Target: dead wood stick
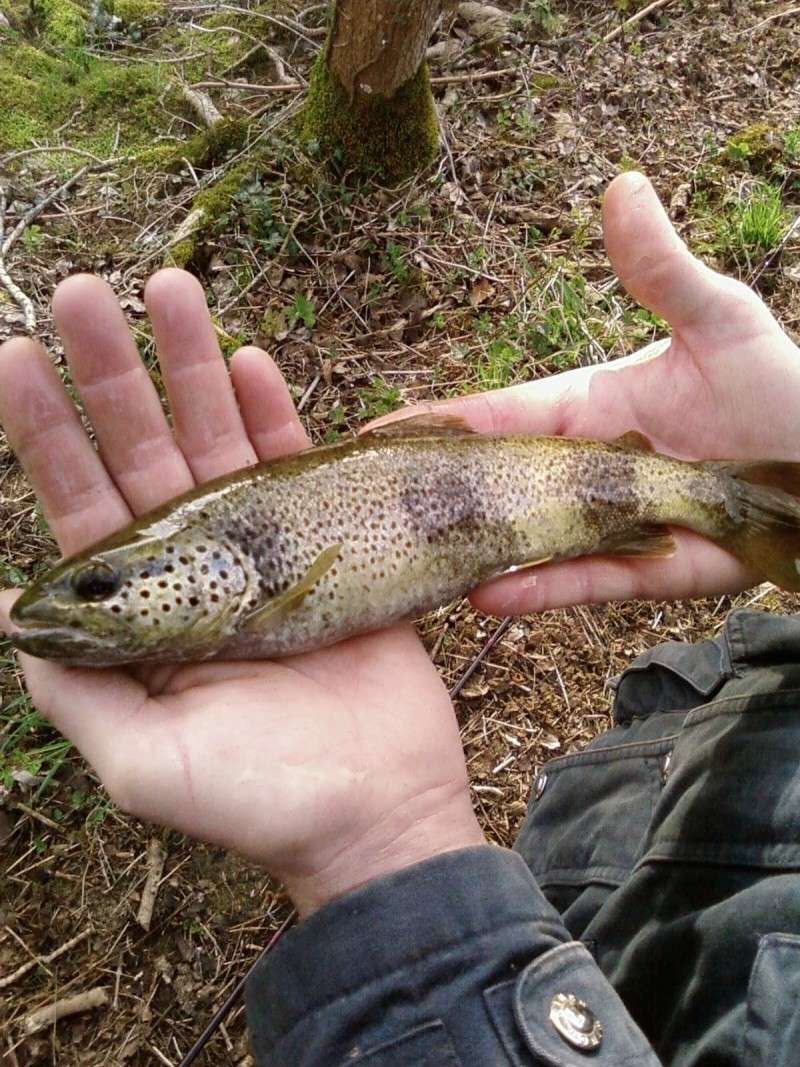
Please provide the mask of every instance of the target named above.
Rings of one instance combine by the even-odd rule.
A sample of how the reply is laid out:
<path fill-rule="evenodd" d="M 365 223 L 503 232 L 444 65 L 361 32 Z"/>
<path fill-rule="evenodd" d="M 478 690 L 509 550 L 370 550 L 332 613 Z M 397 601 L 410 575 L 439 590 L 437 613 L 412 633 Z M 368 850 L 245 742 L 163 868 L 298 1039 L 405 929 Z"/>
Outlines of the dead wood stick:
<path fill-rule="evenodd" d="M 3 242 L 0 248 L 0 256 L 4 258 L 8 253 L 27 227 L 48 207 L 76 183 L 92 168 L 87 164 L 74 173 L 71 177 L 55 190 L 34 206 L 21 218 L 15 227 Z"/>
<path fill-rule="evenodd" d="M 51 1025 L 62 1018 L 99 1007 L 104 1006 L 108 1003 L 108 997 L 106 991 L 101 987 L 96 987 L 79 994 L 58 1000 L 30 1014 L 23 1019 L 22 1028 L 25 1033 L 29 1035 L 37 1032 Z"/>
<path fill-rule="evenodd" d="M 288 81 L 275 84 L 262 85 L 245 82 L 218 80 L 209 80 L 201 82 L 193 83 L 192 89 L 217 88 L 229 88 L 238 90 L 251 91 L 255 93 L 268 93 L 300 90 L 305 87 L 298 81 Z M 518 68 L 509 67 L 495 70 L 431 77 L 430 81 L 432 85 L 456 84 L 491 80 L 500 77 L 519 73 Z"/>
<path fill-rule="evenodd" d="M 612 30 L 599 42 L 586 52 L 587 57 L 591 55 L 601 46 L 608 43 L 625 32 L 624 31 L 641 21 L 653 12 L 667 5 L 672 0 L 655 0 L 644 8 L 637 12 Z"/>
<path fill-rule="evenodd" d="M 46 956 L 40 956 L 28 961 L 10 974 L 0 978 L 0 989 L 6 988 L 22 977 L 37 966 L 41 965 L 45 966 L 65 954 L 88 937 L 94 932 L 92 927 L 89 927 Z"/>
<path fill-rule="evenodd" d="M 31 808 L 27 805 L 20 801 L 14 801 L 13 806 L 18 810 L 29 817 L 40 822 L 50 829 L 62 832 L 63 828 L 59 824 L 47 817 Z"/>
<path fill-rule="evenodd" d="M 166 854 L 160 842 L 156 838 L 152 838 L 149 843 L 148 852 L 148 873 L 143 890 L 137 917 L 137 922 L 144 930 L 149 931 L 153 913 L 155 901 L 166 858 Z"/>
<path fill-rule="evenodd" d="M 774 21 L 780 20 L 787 17 L 791 17 L 800 14 L 800 7 L 795 7 L 772 14 L 752 27 L 743 31 L 735 36 L 740 36 L 744 34 L 754 33 L 768 24 Z"/>
<path fill-rule="evenodd" d="M 205 126 L 210 129 L 222 121 L 223 117 L 208 94 L 195 88 L 191 88 L 183 83 L 179 83 L 180 90 L 184 98 L 190 105 Z"/>
<path fill-rule="evenodd" d="M 21 289 L 11 280 L 6 263 L 6 258 L 16 242 L 24 232 L 49 206 L 82 178 L 87 172 L 108 169 L 112 164 L 107 161 L 97 164 L 86 164 L 55 190 L 25 213 L 8 236 L 4 236 L 5 215 L 7 202 L 5 188 L 0 185 L 0 283 L 9 293 L 24 313 L 26 329 L 32 333 L 36 327 L 36 317 L 33 303 Z"/>

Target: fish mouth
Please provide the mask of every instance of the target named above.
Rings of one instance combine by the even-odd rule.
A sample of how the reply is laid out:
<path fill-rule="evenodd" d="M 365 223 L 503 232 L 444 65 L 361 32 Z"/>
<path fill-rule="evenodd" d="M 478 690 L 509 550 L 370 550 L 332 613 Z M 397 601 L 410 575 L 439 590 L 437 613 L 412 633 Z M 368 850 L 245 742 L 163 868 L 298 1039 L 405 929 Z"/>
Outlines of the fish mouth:
<path fill-rule="evenodd" d="M 73 630 L 52 626 L 30 624 L 10 635 L 11 644 L 16 649 L 40 659 L 55 660 L 74 665 L 97 665 L 114 661 L 113 647 L 106 642 L 93 637 L 89 638 Z"/>

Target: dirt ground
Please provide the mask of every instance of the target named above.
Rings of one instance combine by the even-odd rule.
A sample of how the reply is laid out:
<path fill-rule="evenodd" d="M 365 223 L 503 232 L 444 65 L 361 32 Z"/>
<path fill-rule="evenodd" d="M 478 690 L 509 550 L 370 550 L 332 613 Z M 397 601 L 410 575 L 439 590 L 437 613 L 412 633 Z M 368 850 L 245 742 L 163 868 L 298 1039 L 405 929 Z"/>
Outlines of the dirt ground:
<path fill-rule="evenodd" d="M 324 36 L 325 4 L 138 0 L 119 5 L 122 22 L 68 47 L 13 0 L 0 0 L 0 85 L 14 85 L 14 107 L 0 118 L 0 185 L 4 194 L 6 235 L 45 197 L 79 174 L 25 229 L 6 257 L 6 268 L 35 310 L 39 334 L 62 366 L 47 301 L 57 281 L 78 270 L 95 270 L 116 287 L 148 366 L 154 353 L 141 299 L 145 277 L 175 253 L 179 228 L 199 196 L 236 172 L 232 194 L 215 200 L 212 221 L 192 244 L 187 261 L 204 281 L 225 353 L 254 340 L 268 348 L 285 372 L 313 439 L 330 440 L 401 404 L 546 376 L 569 367 L 616 358 L 659 336 L 660 323 L 629 301 L 609 270 L 599 230 L 602 191 L 620 169 L 649 171 L 690 245 L 719 267 L 755 284 L 790 331 L 800 331 L 800 232 L 774 255 L 800 208 L 800 19 L 789 2 L 670 2 L 607 42 L 602 40 L 646 4 L 597 0 L 505 0 L 509 20 L 470 18 L 451 4 L 434 37 L 430 65 L 445 144 L 437 164 L 398 189 L 371 188 L 321 171 L 312 146 L 299 143 L 292 124 L 307 73 Z M 0 1063 L 5 1067 L 177 1064 L 290 909 L 280 887 L 237 858 L 140 823 L 114 809 L 87 765 L 31 708 L 8 645 L 0 643 Z M 733 604 L 796 611 L 796 600 L 765 586 L 733 600 L 582 608 L 514 621 L 457 697 L 475 804 L 490 839 L 509 845 L 524 813 L 532 774 L 545 760 L 581 745 L 609 725 L 608 681 L 638 653 L 665 639 L 692 639 L 716 633 Z M 0 435 L 0 584 L 22 584 L 55 556 L 29 487 Z M 478 617 L 464 601 L 424 619 L 419 628 L 443 677 L 452 686 L 479 653 L 499 621 Z M 212 152 L 196 150 L 205 135 L 197 113 L 175 87 L 182 80 L 209 93 L 239 139 Z M 98 987 L 107 1003 L 26 1037 L 23 1020 L 42 1005 Z M 248 1063 L 244 1015 L 237 1006 L 198 1061 L 226 1067 Z M 154 839 L 167 854 L 149 932 L 136 922 Z M 0 340 L 24 329 L 18 303 L 0 289 Z"/>

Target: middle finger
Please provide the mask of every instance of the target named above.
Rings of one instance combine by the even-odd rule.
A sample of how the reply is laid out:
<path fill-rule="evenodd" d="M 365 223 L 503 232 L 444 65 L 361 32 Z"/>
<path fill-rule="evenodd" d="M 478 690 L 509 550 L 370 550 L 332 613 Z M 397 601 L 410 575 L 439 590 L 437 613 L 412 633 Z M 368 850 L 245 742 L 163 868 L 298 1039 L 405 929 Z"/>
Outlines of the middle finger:
<path fill-rule="evenodd" d="M 76 275 L 63 282 L 56 291 L 53 301 L 54 318 L 63 342 L 73 381 L 96 433 L 99 449 L 108 470 L 134 513 L 141 513 L 191 488 L 194 483 L 190 469 L 172 437 L 156 391 L 136 348 L 112 288 L 98 278 L 86 275 Z"/>
<path fill-rule="evenodd" d="M 208 311 L 204 292 L 198 281 L 189 273 L 176 269 L 165 269 L 154 275 L 146 285 L 145 300 L 154 329 L 164 381 L 169 399 L 177 442 L 198 483 L 255 463 L 257 457 L 245 429 Z"/>

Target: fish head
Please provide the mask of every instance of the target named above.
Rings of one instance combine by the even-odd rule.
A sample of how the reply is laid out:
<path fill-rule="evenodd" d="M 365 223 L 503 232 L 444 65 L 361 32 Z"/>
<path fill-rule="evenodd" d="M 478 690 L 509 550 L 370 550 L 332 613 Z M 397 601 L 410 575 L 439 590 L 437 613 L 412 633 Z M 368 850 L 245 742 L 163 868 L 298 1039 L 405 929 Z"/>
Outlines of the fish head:
<path fill-rule="evenodd" d="M 236 617 L 245 606 L 248 583 L 247 566 L 235 549 L 200 531 L 184 528 L 165 533 L 145 529 L 124 538 L 113 537 L 59 564 L 25 589 L 12 608 L 11 619 L 20 630 L 11 638 L 16 647 L 35 656 L 77 664 L 101 666 L 142 661 L 163 662 L 205 658 L 218 649 L 235 624 Z"/>

